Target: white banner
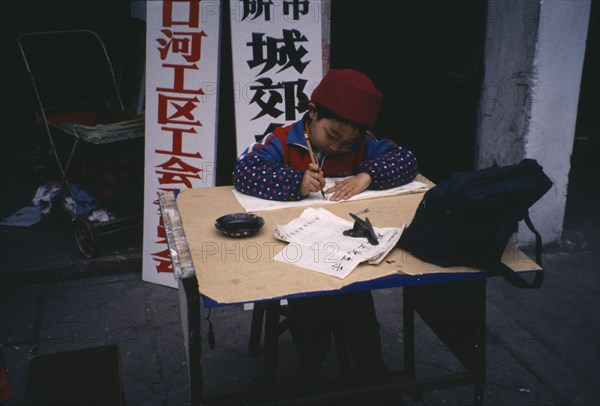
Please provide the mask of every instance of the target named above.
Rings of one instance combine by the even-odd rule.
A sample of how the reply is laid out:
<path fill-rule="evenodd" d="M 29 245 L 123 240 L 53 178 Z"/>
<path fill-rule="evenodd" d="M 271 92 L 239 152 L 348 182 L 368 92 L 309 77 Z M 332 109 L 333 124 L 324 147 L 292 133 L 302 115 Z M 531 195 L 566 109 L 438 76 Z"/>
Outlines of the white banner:
<path fill-rule="evenodd" d="M 160 218 L 157 191 L 177 191 L 182 189 L 214 186 L 215 182 L 219 56 L 220 0 L 165 0 L 147 2 L 146 63 L 146 122 L 144 220 L 143 280 L 173 287 L 177 286 L 174 276 L 163 225 Z"/>
<path fill-rule="evenodd" d="M 312 92 L 323 76 L 323 50 L 329 51 L 322 34 L 323 15 L 328 16 L 329 3 L 316 0 L 231 0 L 231 23 L 237 147 L 238 154 L 274 127 L 293 122 L 302 117 L 303 111 L 298 108 L 298 102 L 309 98 Z"/>

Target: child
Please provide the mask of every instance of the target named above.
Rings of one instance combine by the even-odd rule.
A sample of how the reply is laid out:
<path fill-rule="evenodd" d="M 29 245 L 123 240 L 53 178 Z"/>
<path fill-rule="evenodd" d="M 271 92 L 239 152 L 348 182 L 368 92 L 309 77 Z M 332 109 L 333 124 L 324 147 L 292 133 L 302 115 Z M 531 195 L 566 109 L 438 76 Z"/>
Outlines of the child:
<path fill-rule="evenodd" d="M 308 111 L 301 120 L 291 125 L 278 128 L 245 150 L 239 158 L 233 173 L 234 186 L 242 193 L 270 200 L 300 200 L 312 192 L 319 192 L 325 184 L 324 177 L 335 177 L 352 176 L 324 192 L 334 201 L 346 199 L 366 189 L 387 189 L 411 182 L 417 174 L 416 159 L 412 152 L 396 145 L 391 140 L 378 140 L 366 129 L 374 124 L 382 101 L 382 95 L 365 75 L 352 69 L 330 70 L 313 92 L 308 103 Z M 317 164 L 312 164 L 305 134 L 310 140 Z"/>
<path fill-rule="evenodd" d="M 417 161 L 411 151 L 398 146 L 390 140 L 379 140 L 366 129 L 375 123 L 383 97 L 366 75 L 355 70 L 342 69 L 329 71 L 312 93 L 307 112 L 302 119 L 292 125 L 278 128 L 250 147 L 239 157 L 233 172 L 233 184 L 240 192 L 265 199 L 278 200 L 301 200 L 311 192 L 320 192 L 325 185 L 324 177 L 348 177 L 323 192 L 333 201 L 345 200 L 367 189 L 387 189 L 411 182 L 417 176 Z M 386 370 L 382 358 L 378 324 L 370 291 L 288 300 L 290 328 L 300 356 L 300 375 L 307 380 L 318 379 L 322 360 L 332 330 L 337 338 L 347 343 L 354 373 L 363 377 L 373 377 Z M 311 150 L 317 164 L 312 163 Z"/>

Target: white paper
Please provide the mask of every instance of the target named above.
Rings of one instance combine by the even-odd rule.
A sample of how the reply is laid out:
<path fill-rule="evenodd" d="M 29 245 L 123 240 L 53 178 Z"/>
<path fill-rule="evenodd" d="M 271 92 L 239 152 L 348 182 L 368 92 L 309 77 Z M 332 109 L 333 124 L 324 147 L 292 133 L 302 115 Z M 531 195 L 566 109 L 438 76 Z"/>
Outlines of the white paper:
<path fill-rule="evenodd" d="M 353 228 L 354 222 L 345 220 L 322 208 L 307 208 L 300 217 L 283 226 L 277 224 L 274 237 L 290 243 L 274 257 L 275 260 L 295 265 L 318 272 L 343 279 L 361 262 L 378 264 L 396 244 L 401 235 L 403 228 L 373 228 L 380 244 L 376 245 L 370 244 L 366 238 L 345 236 L 343 232 Z"/>
<path fill-rule="evenodd" d="M 339 203 L 328 199 L 328 194 L 324 200 L 320 192 L 316 193 L 312 193 L 305 199 L 298 201 L 280 201 L 268 200 L 246 195 L 234 189 L 233 188 L 232 192 L 246 212 L 251 212 L 273 210 L 292 207 L 304 207 L 316 204 L 332 204 Z M 427 185 L 421 182 L 415 181 L 408 184 L 385 190 L 366 190 L 344 201 L 353 201 L 380 197 L 423 192 L 428 189 Z M 346 178 L 326 178 L 326 183 L 325 190 L 335 185 L 335 182 Z"/>

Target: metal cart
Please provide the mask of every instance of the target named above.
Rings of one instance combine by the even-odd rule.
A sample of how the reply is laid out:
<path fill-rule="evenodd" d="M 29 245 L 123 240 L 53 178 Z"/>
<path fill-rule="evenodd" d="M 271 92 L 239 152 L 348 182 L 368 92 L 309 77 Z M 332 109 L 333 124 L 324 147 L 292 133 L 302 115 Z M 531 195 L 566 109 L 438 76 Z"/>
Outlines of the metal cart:
<path fill-rule="evenodd" d="M 48 147 L 55 160 L 61 179 L 61 197 L 70 197 L 77 203 L 78 196 L 74 192 L 75 181 L 97 198 L 102 207 L 113 212 L 116 218 L 107 221 L 93 220 L 88 217 L 89 213 L 64 204 L 64 199 L 60 198 L 60 205 L 71 217 L 75 239 L 81 253 L 88 258 L 97 255 L 100 237 L 127 230 L 141 229 L 143 196 L 143 155 L 144 117 L 125 110 L 117 84 L 113 67 L 103 42 L 97 34 L 89 30 L 57 31 L 25 33 L 18 37 L 17 42 L 27 70 L 32 82 L 38 107 L 35 113 L 41 131 L 47 135 Z M 115 187 L 115 179 L 121 179 L 120 186 Z"/>

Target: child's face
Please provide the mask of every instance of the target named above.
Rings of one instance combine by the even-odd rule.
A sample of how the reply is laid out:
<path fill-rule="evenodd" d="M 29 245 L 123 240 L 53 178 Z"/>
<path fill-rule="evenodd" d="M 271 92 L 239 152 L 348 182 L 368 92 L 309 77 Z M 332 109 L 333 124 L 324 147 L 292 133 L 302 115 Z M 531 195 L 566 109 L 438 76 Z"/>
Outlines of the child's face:
<path fill-rule="evenodd" d="M 350 150 L 353 144 L 357 141 L 361 134 L 358 128 L 347 123 L 343 123 L 337 120 L 325 118 L 318 120 L 318 115 L 316 111 L 312 109 L 308 112 L 311 120 L 308 126 L 310 133 L 313 147 L 318 151 L 325 154 Z"/>

